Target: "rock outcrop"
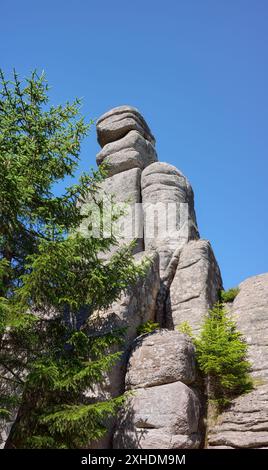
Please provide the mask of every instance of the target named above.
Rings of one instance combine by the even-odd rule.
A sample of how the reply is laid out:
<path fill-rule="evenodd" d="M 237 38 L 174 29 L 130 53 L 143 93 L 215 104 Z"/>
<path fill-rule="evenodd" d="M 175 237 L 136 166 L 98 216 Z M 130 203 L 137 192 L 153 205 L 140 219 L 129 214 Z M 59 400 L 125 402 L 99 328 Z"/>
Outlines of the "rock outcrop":
<path fill-rule="evenodd" d="M 268 274 L 263 274 L 248 279 L 239 285 L 239 292 L 230 308 L 232 315 L 236 319 L 239 330 L 243 333 L 248 344 L 249 359 L 252 365 L 252 374 L 254 382 L 254 390 L 235 399 L 231 404 L 230 408 L 219 416 L 215 425 L 209 429 L 208 438 L 209 447 L 216 448 L 220 447 L 233 448 L 268 448 Z"/>
<path fill-rule="evenodd" d="M 107 375 L 106 380 L 95 390 L 95 398 L 99 401 L 118 396 L 124 392 L 124 388 L 126 369 L 129 352 L 133 341 L 137 336 L 137 330 L 140 325 L 149 321 L 155 321 L 156 303 L 158 293 L 160 285 L 159 268 L 159 258 L 157 253 L 146 253 L 146 258 L 150 261 L 145 278 L 137 283 L 135 287 L 122 294 L 120 299 L 112 304 L 110 308 L 106 310 L 97 312 L 90 316 L 85 329 L 89 335 L 93 335 L 97 333 L 108 333 L 112 331 L 119 330 L 124 331 L 124 342 L 122 347 L 113 347 L 113 352 L 120 349 L 123 353 L 121 358 L 113 368 Z M 110 420 L 106 436 L 99 442 L 93 444 L 92 448 L 109 448 L 111 445 L 115 420 Z M 136 254 L 135 259 L 137 263 L 142 261 L 144 254 Z M 92 394 L 90 394 L 90 399 L 92 398 Z"/>

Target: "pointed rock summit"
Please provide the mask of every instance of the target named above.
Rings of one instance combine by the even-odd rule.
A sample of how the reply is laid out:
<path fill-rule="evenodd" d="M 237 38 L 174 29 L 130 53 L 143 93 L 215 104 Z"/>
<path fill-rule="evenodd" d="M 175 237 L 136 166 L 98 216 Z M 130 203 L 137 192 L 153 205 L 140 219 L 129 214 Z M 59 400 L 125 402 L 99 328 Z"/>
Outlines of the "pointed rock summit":
<path fill-rule="evenodd" d="M 134 130 L 138 131 L 143 137 L 153 145 L 155 145 L 155 139 L 151 132 L 149 127 L 140 113 L 136 108 L 130 106 L 124 105 L 112 109 L 101 116 L 97 122 L 97 131 L 98 141 L 101 147 L 103 147 L 108 143 L 118 140 L 125 136 L 129 131 Z"/>

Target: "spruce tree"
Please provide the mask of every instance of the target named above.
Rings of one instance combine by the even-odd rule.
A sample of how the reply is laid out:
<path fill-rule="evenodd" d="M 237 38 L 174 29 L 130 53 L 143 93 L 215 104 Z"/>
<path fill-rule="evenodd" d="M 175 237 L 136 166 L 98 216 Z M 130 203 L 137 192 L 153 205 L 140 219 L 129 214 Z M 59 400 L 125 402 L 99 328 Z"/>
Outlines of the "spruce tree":
<path fill-rule="evenodd" d="M 250 364 L 247 359 L 247 345 L 242 335 L 237 329 L 236 323 L 230 316 L 224 307 L 222 303 L 217 303 L 209 312 L 205 318 L 202 327 L 200 337 L 195 339 L 196 353 L 197 361 L 200 369 L 207 378 L 208 386 L 208 398 L 216 403 L 217 408 L 225 407 L 230 401 L 234 397 L 248 391 L 252 388 L 252 382 L 249 375 L 250 369 Z"/>
<path fill-rule="evenodd" d="M 110 238 L 84 237 L 76 230 L 86 216 L 81 214 L 78 202 L 83 200 L 90 192 L 93 198 L 105 173 L 101 170 L 81 177 L 79 183 L 67 189 L 62 196 L 53 195 L 53 184 L 72 174 L 78 165 L 81 141 L 87 134 L 89 126 L 79 114 L 80 100 L 55 107 L 48 105 L 48 87 L 44 75 L 38 76 L 35 71 L 28 80 L 21 81 L 14 71 L 13 81 L 7 81 L 1 71 L 2 87 L 0 94 L 0 343 L 0 417 L 7 420 L 15 406 L 20 408 L 7 445 L 9 447 L 75 448 L 83 446 L 105 434 L 105 422 L 109 416 L 113 415 L 122 401 L 121 397 L 99 402 L 84 391 L 93 391 L 118 359 L 121 353 L 110 353 L 111 346 L 122 342 L 122 332 L 114 331 L 105 335 L 96 334 L 90 338 L 85 332 L 85 324 L 77 321 L 81 308 L 86 309 L 88 317 L 94 311 L 108 307 L 126 289 L 145 273 L 147 264 L 143 263 L 137 266 L 133 261 L 131 245 L 122 248 L 107 261 L 99 254 L 107 252 L 116 241 L 112 234 Z"/>

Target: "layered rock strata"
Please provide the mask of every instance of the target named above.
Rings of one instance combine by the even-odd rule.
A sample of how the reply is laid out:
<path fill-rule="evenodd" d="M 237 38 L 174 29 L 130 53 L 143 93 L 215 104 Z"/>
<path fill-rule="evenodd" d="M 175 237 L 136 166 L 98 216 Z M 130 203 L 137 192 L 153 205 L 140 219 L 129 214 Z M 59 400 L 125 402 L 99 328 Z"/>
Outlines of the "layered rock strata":
<path fill-rule="evenodd" d="M 97 135 L 98 141 L 101 147 L 109 143 L 120 139 L 126 135 L 129 132 L 134 130 L 139 132 L 143 137 L 153 145 L 155 144 L 155 139 L 150 130 L 148 125 L 138 110 L 133 107 L 125 105 L 125 106 L 116 107 L 107 112 L 100 117 L 97 122 Z"/>

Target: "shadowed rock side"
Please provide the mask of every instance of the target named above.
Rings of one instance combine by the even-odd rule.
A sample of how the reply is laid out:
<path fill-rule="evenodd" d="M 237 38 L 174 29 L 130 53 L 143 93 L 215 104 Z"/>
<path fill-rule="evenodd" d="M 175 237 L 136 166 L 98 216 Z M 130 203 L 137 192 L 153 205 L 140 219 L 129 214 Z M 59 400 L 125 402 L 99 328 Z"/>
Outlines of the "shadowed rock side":
<path fill-rule="evenodd" d="M 150 449 L 199 448 L 202 439 L 200 428 L 201 405 L 198 391 L 194 388 L 196 377 L 193 346 L 188 337 L 175 331 L 161 330 L 148 335 L 144 335 L 138 338 L 134 343 L 128 366 L 126 377 L 126 389 L 133 392 L 128 396 L 126 404 L 119 417 L 117 428 L 114 438 L 113 448 Z"/>
<path fill-rule="evenodd" d="M 128 292 L 122 294 L 120 299 L 112 304 L 110 308 L 106 310 L 94 313 L 89 319 L 87 323 L 86 330 L 89 334 L 106 333 L 120 329 L 125 329 L 123 347 L 114 347 L 113 352 L 120 349 L 123 353 L 121 359 L 113 368 L 102 385 L 96 388 L 95 393 L 88 391 L 88 399 L 104 400 L 111 397 L 116 397 L 124 392 L 124 388 L 127 360 L 132 342 L 137 337 L 137 328 L 143 323 L 149 321 L 155 321 L 156 301 L 160 285 L 159 270 L 159 258 L 157 253 L 146 253 L 146 257 L 150 259 L 150 263 L 145 278 L 139 281 L 134 287 L 129 289 Z M 110 448 L 114 424 L 114 420 L 110 420 L 108 427 L 108 433 L 102 440 L 89 446 L 91 448 Z M 141 262 L 145 255 L 144 253 L 135 255 L 136 263 Z"/>
<path fill-rule="evenodd" d="M 209 429 L 208 438 L 209 447 L 218 448 L 268 448 L 268 273 L 256 276 L 247 279 L 239 285 L 239 292 L 231 307 L 231 312 L 237 321 L 238 328 L 244 335 L 249 347 L 249 359 L 252 364 L 252 374 L 255 386 L 253 391 L 235 399 L 228 410 L 220 415 L 216 424 Z"/>

